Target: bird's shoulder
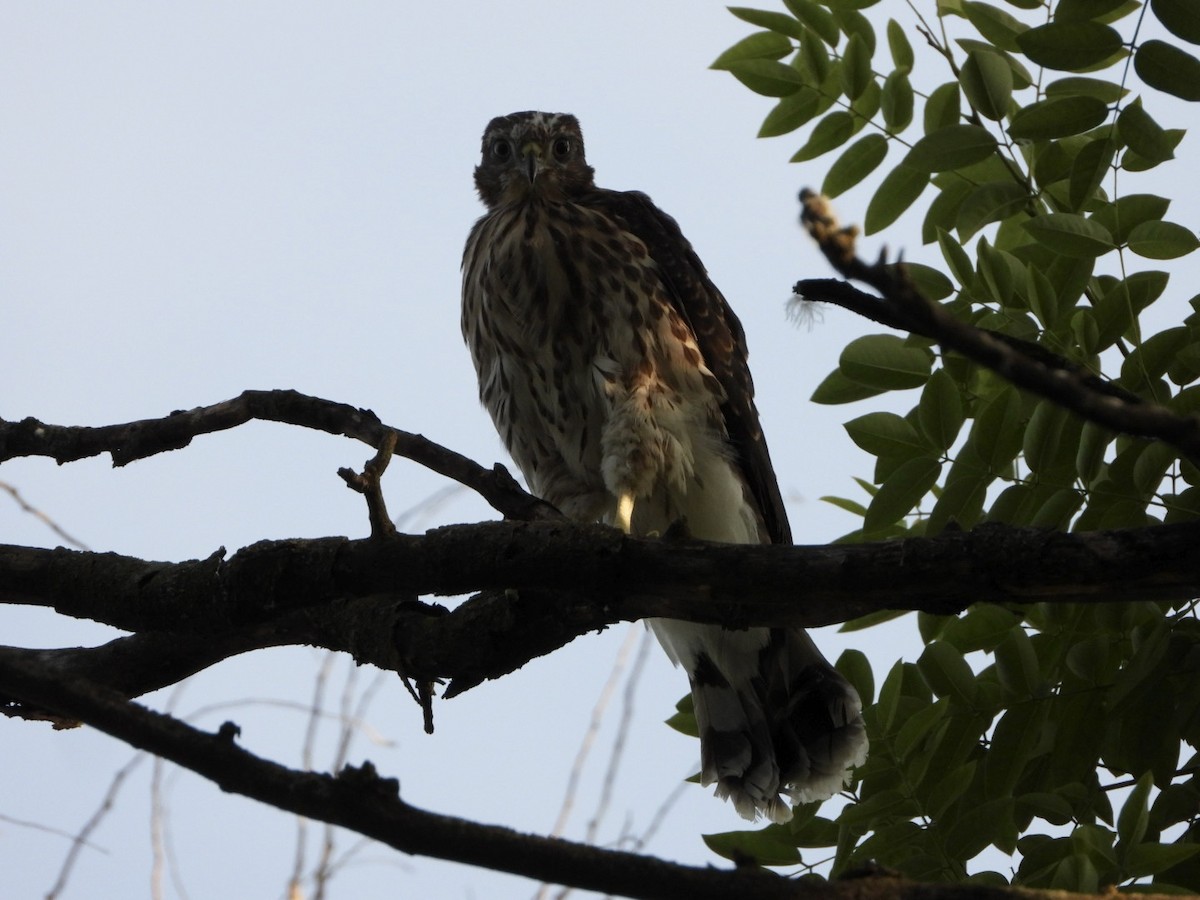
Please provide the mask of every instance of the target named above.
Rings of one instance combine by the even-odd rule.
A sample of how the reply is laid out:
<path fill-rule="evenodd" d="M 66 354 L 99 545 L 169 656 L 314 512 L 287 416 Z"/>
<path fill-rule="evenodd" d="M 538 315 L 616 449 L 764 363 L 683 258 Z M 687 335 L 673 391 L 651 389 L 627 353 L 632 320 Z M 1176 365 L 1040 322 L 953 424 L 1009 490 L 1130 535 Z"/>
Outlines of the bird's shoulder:
<path fill-rule="evenodd" d="M 709 276 L 707 270 L 675 219 L 655 205 L 648 195 L 639 191 L 615 191 L 596 188 L 579 197 L 578 203 L 603 213 L 645 245 L 675 310 L 691 330 L 706 365 L 719 382 L 725 394 L 722 410 L 729 438 L 759 506 L 772 541 L 790 544 L 790 530 L 754 401 L 754 387 L 748 364 L 748 353 L 743 325 Z"/>

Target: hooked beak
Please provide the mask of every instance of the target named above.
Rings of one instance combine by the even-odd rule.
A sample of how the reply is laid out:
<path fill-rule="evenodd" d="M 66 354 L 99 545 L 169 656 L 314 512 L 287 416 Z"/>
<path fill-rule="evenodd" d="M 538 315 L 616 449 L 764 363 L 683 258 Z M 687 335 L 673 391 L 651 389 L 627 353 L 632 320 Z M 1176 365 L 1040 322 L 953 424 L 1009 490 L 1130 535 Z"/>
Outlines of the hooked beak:
<path fill-rule="evenodd" d="M 521 147 L 521 152 L 523 160 L 523 171 L 531 185 L 543 168 L 542 148 L 534 142 L 530 142 Z"/>

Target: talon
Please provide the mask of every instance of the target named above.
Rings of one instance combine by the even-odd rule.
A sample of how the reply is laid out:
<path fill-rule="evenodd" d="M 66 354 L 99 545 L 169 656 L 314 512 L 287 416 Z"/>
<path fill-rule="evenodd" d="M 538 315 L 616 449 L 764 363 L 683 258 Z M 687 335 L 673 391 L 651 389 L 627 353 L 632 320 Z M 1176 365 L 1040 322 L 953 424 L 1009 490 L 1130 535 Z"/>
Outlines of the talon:
<path fill-rule="evenodd" d="M 626 492 L 621 494 L 618 500 L 616 515 L 614 525 L 627 535 L 632 533 L 632 517 L 634 505 L 634 496 L 630 493 Z"/>

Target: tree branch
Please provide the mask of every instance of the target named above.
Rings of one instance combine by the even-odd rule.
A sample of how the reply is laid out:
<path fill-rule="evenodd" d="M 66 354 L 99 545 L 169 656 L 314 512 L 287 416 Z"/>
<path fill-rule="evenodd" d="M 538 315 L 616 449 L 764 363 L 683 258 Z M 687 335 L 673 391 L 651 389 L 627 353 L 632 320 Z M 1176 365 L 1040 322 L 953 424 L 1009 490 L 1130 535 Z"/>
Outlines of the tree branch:
<path fill-rule="evenodd" d="M 1015 385 L 1042 396 L 1091 421 L 1126 434 L 1165 441 L 1179 448 L 1191 461 L 1200 465 L 1200 416 L 1177 414 L 1101 380 L 1084 368 L 1038 345 L 975 328 L 921 295 L 904 272 L 903 264 L 865 263 L 856 252 L 857 228 L 840 228 L 824 198 L 807 189 L 800 194 L 803 207 L 801 221 L 833 267 L 846 278 L 863 282 L 878 291 L 879 297 L 864 293 L 842 282 L 824 279 L 802 280 L 792 290 L 803 299 L 833 303 L 892 327 L 936 340 L 941 345 L 995 371 Z"/>
<path fill-rule="evenodd" d="M 85 722 L 126 743 L 176 763 L 209 779 L 221 788 L 306 817 L 345 827 L 406 853 L 450 860 L 554 883 L 630 897 L 703 900 L 742 896 L 820 900 L 941 900 L 995 900 L 1052 896 L 1026 890 L 968 886 L 921 885 L 890 877 L 863 877 L 830 884 L 794 881 L 751 866 L 730 870 L 686 866 L 625 852 L 602 849 L 424 811 L 402 801 L 397 780 L 379 777 L 369 762 L 358 768 L 346 767 L 337 776 L 293 770 L 252 755 L 235 744 L 237 726 L 226 722 L 216 734 L 203 732 L 169 716 L 156 713 L 102 689 L 68 679 L 10 651 L 0 649 L 0 687 L 28 702 Z"/>
<path fill-rule="evenodd" d="M 558 523 L 497 522 L 445 527 L 424 534 L 354 541 L 343 538 L 259 542 L 231 557 L 176 563 L 148 562 L 120 555 L 0 546 L 0 602 L 39 605 L 127 630 L 184 636 L 175 665 L 181 671 L 260 646 L 309 644 L 351 653 L 357 659 L 425 682 L 451 678 L 448 696 L 507 673 L 583 634 L 623 620 L 667 617 L 741 628 L 753 625 L 827 625 L 885 609 L 955 613 L 974 603 L 1105 602 L 1138 599 L 1184 601 L 1200 595 L 1200 523 L 1072 534 L 987 524 L 969 532 L 866 544 L 786 547 L 639 540 L 605 527 Z M 143 635 L 145 644 L 65 651 L 63 666 L 131 695 L 159 686 L 170 671 L 152 662 L 161 639 Z M 453 595 L 484 591 L 453 610 L 417 602 L 418 595 Z M 138 661 L 132 670 L 107 666 L 121 655 Z"/>
<path fill-rule="evenodd" d="M 498 464 L 489 470 L 462 455 L 420 436 L 384 425 L 373 412 L 287 390 L 261 391 L 247 390 L 235 398 L 209 406 L 174 412 L 167 417 L 99 427 L 57 426 L 30 417 L 14 423 L 0 419 L 0 463 L 16 457 L 40 456 L 54 458 L 59 464 L 108 453 L 117 467 L 157 454 L 186 447 L 198 435 L 231 429 L 252 420 L 275 421 L 353 438 L 381 451 L 394 435 L 394 452 L 473 489 L 506 518 L 524 520 L 561 518 L 560 514 L 549 504 L 524 492 L 504 467 Z"/>

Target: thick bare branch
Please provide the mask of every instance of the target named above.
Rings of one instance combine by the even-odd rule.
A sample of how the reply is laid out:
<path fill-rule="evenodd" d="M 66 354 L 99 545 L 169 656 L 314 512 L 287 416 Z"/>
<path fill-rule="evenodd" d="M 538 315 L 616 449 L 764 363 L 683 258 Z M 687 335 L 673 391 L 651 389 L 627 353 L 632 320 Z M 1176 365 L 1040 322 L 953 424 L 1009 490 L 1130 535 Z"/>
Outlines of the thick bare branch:
<path fill-rule="evenodd" d="M 357 659 L 422 680 L 452 679 L 449 695 L 502 675 L 591 631 L 618 621 L 660 616 L 741 627 L 752 625 L 820 625 L 841 622 L 882 609 L 918 609 L 939 613 L 955 613 L 976 602 L 1100 602 L 1145 599 L 1181 601 L 1200 595 L 1200 523 L 1075 534 L 986 525 L 969 532 L 869 544 L 797 547 L 733 545 L 632 539 L 603 526 L 499 522 L 441 528 L 424 535 L 353 541 L 343 538 L 260 542 L 230 557 L 175 563 L 148 562 L 118 555 L 0 546 L 0 602 L 46 606 L 73 617 L 94 619 L 127 630 L 213 636 L 208 652 L 217 657 L 281 643 L 311 644 L 352 653 Z M 484 591 L 452 611 L 417 602 L 418 595 L 472 593 Z M 197 663 L 207 665 L 204 646 L 196 645 Z M 129 695 L 131 685 L 101 679 Z M 114 648 L 70 653 L 117 653 Z"/>
<path fill-rule="evenodd" d="M 76 718 L 125 742 L 194 771 L 222 788 L 294 813 L 348 828 L 406 853 L 441 858 L 545 881 L 635 898 L 689 898 L 700 900 L 736 897 L 859 900 L 950 898 L 972 900 L 1051 896 L 1023 890 L 964 886 L 920 885 L 890 877 L 864 877 L 831 884 L 796 882 L 750 866 L 727 870 L 678 865 L 653 858 L 527 834 L 421 810 L 402 801 L 397 780 L 379 777 L 371 764 L 344 769 L 337 776 L 293 770 L 252 755 L 235 744 L 237 727 L 228 722 L 215 734 L 203 732 L 169 716 L 152 712 L 111 692 L 67 679 L 0 649 L 0 688 L 66 718 Z"/>

